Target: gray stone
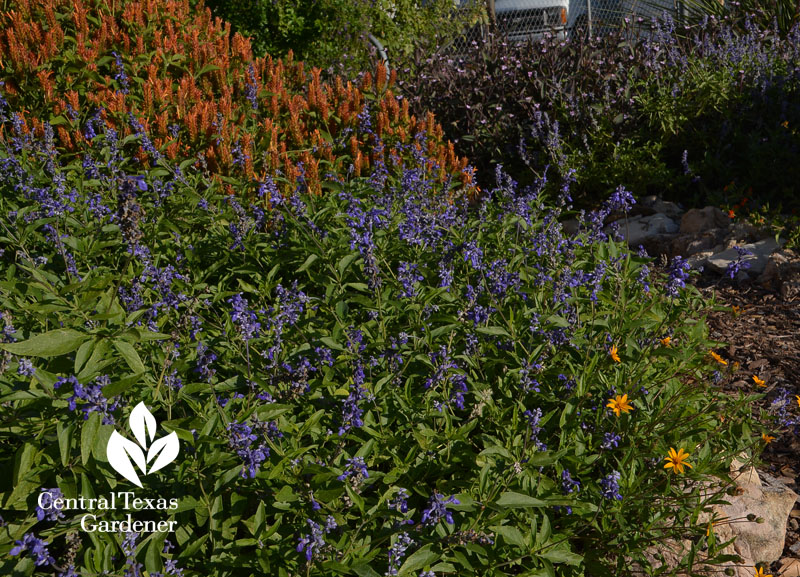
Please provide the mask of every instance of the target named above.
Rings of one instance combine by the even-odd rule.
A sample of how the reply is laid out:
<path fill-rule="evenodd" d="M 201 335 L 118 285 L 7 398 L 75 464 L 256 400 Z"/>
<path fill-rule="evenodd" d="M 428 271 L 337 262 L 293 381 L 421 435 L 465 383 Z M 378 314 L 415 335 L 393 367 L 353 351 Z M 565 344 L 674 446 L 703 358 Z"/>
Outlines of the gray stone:
<path fill-rule="evenodd" d="M 743 245 L 742 248 L 746 249 L 753 254 L 743 256 L 741 261 L 750 263 L 750 267 L 745 270 L 751 275 L 758 275 L 765 271 L 769 255 L 781 246 L 774 238 L 769 238 L 756 243 Z M 726 272 L 728 265 L 738 259 L 738 253 L 733 247 L 713 255 L 708 259 L 707 264 L 708 268 L 718 273 L 723 274 Z"/>
<path fill-rule="evenodd" d="M 741 461 L 735 458 L 731 466 L 731 477 L 735 484 L 736 494 L 725 498 L 729 505 L 715 505 L 710 513 L 701 513 L 697 524 L 708 524 L 714 519 L 713 528 L 717 543 L 735 540 L 720 553 L 739 556 L 739 560 L 715 566 L 705 566 L 703 554 L 699 552 L 696 558 L 698 565 L 693 570 L 696 575 L 720 575 L 725 569 L 737 577 L 752 577 L 755 563 L 773 563 L 781 558 L 786 533 L 787 521 L 797 495 L 776 479 L 747 465 L 745 455 Z M 689 551 L 692 543 L 687 540 L 666 540 L 662 544 L 648 549 L 644 554 L 654 568 L 662 566 L 673 570 Z M 720 489 L 709 483 L 706 490 L 713 493 Z"/>
<path fill-rule="evenodd" d="M 680 232 L 684 234 L 696 234 L 704 232 L 714 228 L 727 228 L 730 223 L 730 218 L 720 209 L 712 206 L 708 206 L 702 209 L 691 209 L 684 214 L 681 220 Z"/>
<path fill-rule="evenodd" d="M 770 287 L 779 289 L 783 282 L 793 276 L 800 274 L 800 255 L 789 249 L 782 249 L 774 252 L 769 256 L 763 272 L 757 280 L 762 284 Z"/>
<path fill-rule="evenodd" d="M 565 234 L 571 236 L 575 235 L 579 228 L 579 222 L 575 219 L 569 219 L 562 222 L 562 228 Z"/>
<path fill-rule="evenodd" d="M 691 256 L 687 258 L 687 263 L 694 269 L 705 268 L 707 264 L 707 259 L 713 255 L 713 251 L 702 251 Z"/>
<path fill-rule="evenodd" d="M 631 247 L 636 247 L 641 244 L 643 244 L 649 239 L 658 235 L 678 233 L 678 225 L 671 219 L 663 214 L 658 213 L 647 216 L 638 216 L 626 219 L 621 219 L 615 222 L 619 227 L 619 231 Z M 611 226 L 607 226 L 604 231 L 608 234 L 611 234 Z"/>
<path fill-rule="evenodd" d="M 742 520 L 735 523 L 721 524 L 716 528 L 720 540 L 736 539 L 733 545 L 735 552 L 744 558 L 758 562 L 772 563 L 780 559 L 783 551 L 788 519 L 797 495 L 776 479 L 750 466 L 744 466 L 735 461 L 732 465 L 732 476 L 738 488 L 739 496 L 728 498 L 730 505 L 721 505 L 714 507 L 720 516 Z M 755 521 L 746 521 L 748 515 L 754 516 Z"/>

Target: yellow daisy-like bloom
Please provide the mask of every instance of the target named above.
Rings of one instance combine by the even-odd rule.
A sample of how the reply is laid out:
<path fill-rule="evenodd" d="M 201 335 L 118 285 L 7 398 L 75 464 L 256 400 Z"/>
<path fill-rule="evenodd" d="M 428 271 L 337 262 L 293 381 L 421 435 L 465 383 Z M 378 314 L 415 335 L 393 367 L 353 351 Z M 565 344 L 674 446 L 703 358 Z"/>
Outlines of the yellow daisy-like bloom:
<path fill-rule="evenodd" d="M 773 577 L 772 574 L 765 574 L 763 567 L 754 567 L 756 570 L 754 577 Z"/>
<path fill-rule="evenodd" d="M 733 306 L 732 307 L 732 312 L 736 315 L 737 315 L 742 311 L 741 307 L 735 305 Z"/>
<path fill-rule="evenodd" d="M 718 362 L 723 365 L 727 365 L 728 363 L 727 361 L 723 359 L 720 355 L 713 351 L 710 351 L 710 356 L 711 354 L 712 358 Z"/>
<path fill-rule="evenodd" d="M 633 410 L 633 406 L 629 403 L 627 394 L 623 395 L 617 395 L 614 399 L 610 399 L 606 407 L 613 410 L 618 418 L 622 412 L 628 413 Z"/>
<path fill-rule="evenodd" d="M 664 466 L 664 468 L 672 468 L 674 472 L 680 474 L 684 473 L 684 467 L 694 468 L 685 460 L 689 458 L 689 453 L 684 451 L 682 448 L 677 451 L 673 448 L 669 448 L 669 456 L 665 458 L 668 462 Z"/>
<path fill-rule="evenodd" d="M 671 337 L 669 336 L 666 337 L 660 340 L 661 344 L 667 347 L 671 347 Z"/>
<path fill-rule="evenodd" d="M 609 353 L 613 361 L 617 362 L 617 363 L 621 362 L 621 360 L 618 354 L 618 349 L 616 345 L 613 345 L 610 350 Z"/>
<path fill-rule="evenodd" d="M 768 444 L 775 440 L 776 437 L 765 434 L 767 433 L 762 433 L 761 437 L 763 441 L 767 444 Z"/>
<path fill-rule="evenodd" d="M 756 385 L 764 387 L 765 386 L 765 380 L 761 379 L 756 375 L 755 376 L 754 374 L 752 378 Z"/>
<path fill-rule="evenodd" d="M 798 406 L 800 406 L 800 396 L 796 395 L 796 399 L 797 399 Z"/>

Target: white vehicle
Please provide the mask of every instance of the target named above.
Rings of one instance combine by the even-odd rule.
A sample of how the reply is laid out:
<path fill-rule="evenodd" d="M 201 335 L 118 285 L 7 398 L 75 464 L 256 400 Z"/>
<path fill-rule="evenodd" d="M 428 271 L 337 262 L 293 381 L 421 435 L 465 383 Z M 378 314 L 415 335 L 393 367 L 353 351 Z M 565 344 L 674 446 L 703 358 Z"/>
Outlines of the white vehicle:
<path fill-rule="evenodd" d="M 509 40 L 516 42 L 535 39 L 549 32 L 559 35 L 565 35 L 568 21 L 569 0 L 494 0 L 494 9 L 498 30 L 507 36 Z"/>
<path fill-rule="evenodd" d="M 592 34 L 607 32 L 620 27 L 624 22 L 626 18 L 635 23 L 637 18 L 642 18 L 649 22 L 653 18 L 661 17 L 665 11 L 674 17 L 676 13 L 676 0 L 571 0 L 567 27 L 570 31 L 586 33 L 591 28 Z"/>

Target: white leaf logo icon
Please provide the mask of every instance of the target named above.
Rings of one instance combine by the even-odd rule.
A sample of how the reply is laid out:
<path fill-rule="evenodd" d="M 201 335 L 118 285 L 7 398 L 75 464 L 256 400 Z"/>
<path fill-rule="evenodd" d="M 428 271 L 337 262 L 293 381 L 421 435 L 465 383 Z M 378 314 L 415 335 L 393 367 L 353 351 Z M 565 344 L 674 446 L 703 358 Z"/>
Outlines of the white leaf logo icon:
<path fill-rule="evenodd" d="M 130 427 L 139 445 L 122 436 L 115 429 L 109 439 L 107 446 L 107 458 L 112 467 L 126 479 L 142 488 L 139 476 L 133 464 L 137 466 L 143 476 L 161 469 L 173 461 L 179 453 L 179 441 L 177 435 L 174 431 L 168 435 L 154 442 L 157 425 L 155 418 L 141 401 L 132 411 L 129 420 Z M 149 471 L 146 465 L 155 459 Z M 148 436 L 153 445 L 148 446 Z"/>
<path fill-rule="evenodd" d="M 148 443 L 146 438 L 145 431 L 149 432 L 150 442 L 154 439 L 157 426 L 156 421 L 142 401 L 132 410 L 129 420 L 131 429 L 140 446 L 147 450 Z"/>
<path fill-rule="evenodd" d="M 167 436 L 160 439 L 153 444 L 148 452 L 147 459 L 148 464 L 154 457 L 158 456 L 150 469 L 150 473 L 159 470 L 173 461 L 177 457 L 179 450 L 179 444 L 177 435 L 174 431 Z"/>

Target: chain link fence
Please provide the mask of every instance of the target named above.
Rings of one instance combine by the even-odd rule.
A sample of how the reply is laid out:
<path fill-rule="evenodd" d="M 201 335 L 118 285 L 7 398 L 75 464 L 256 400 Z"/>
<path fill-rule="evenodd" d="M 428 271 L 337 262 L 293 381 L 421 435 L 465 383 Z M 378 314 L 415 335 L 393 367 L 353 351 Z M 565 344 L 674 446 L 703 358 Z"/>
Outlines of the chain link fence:
<path fill-rule="evenodd" d="M 548 33 L 566 37 L 581 34 L 597 35 L 609 32 L 623 26 L 646 34 L 654 18 L 660 18 L 666 13 L 679 21 L 683 12 L 682 0 L 461 0 L 462 8 L 475 10 L 475 4 L 480 3 L 484 13 L 483 18 L 468 29 L 463 36 L 456 39 L 452 46 L 456 53 L 462 53 L 492 34 L 498 34 L 512 42 L 522 42 L 536 39 Z"/>

